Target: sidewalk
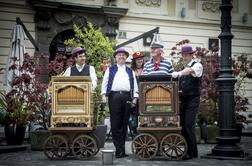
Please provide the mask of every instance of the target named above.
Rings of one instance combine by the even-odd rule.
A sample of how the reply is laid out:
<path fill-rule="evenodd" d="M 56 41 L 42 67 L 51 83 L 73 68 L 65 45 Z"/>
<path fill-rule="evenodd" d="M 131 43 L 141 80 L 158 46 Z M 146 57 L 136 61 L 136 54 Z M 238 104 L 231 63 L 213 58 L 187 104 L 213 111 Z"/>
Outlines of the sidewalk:
<path fill-rule="evenodd" d="M 0 154 L 0 166 L 45 166 L 43 165 L 50 166 L 79 166 L 84 165 L 88 166 L 95 165 L 102 165 L 102 160 L 101 151 L 91 160 L 86 161 L 74 160 L 73 159 L 69 160 L 50 160 L 46 158 L 43 152 L 37 151 L 33 151 L 29 150 L 24 151 L 8 153 Z M 252 165 L 252 160 L 226 160 L 206 159 L 198 158 L 190 160 L 184 161 L 168 161 L 162 158 L 157 158 L 153 160 L 149 161 L 141 161 L 134 157 L 131 152 L 131 140 L 126 145 L 126 152 L 131 155 L 127 158 L 117 159 L 114 160 L 114 165 L 127 166 L 162 166 L 160 165 L 172 166 L 176 165 L 181 166 L 205 166 L 210 165 L 215 166 L 219 165 L 226 166 L 247 166 Z M 252 141 L 251 137 L 243 137 L 241 142 L 241 146 L 245 152 L 252 154 Z M 199 144 L 198 147 L 199 151 L 199 155 L 205 155 L 211 152 L 211 149 L 216 145 L 212 144 Z M 105 147 L 107 149 L 114 149 L 112 142 L 106 142 Z"/>

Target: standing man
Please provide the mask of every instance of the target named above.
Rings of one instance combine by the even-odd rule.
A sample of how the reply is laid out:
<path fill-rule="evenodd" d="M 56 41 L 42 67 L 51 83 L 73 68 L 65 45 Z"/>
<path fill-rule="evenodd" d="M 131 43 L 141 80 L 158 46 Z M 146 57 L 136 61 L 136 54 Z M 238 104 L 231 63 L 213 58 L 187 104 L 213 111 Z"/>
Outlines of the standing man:
<path fill-rule="evenodd" d="M 166 75 L 173 72 L 174 70 L 171 63 L 166 59 L 163 56 L 164 52 L 163 51 L 163 47 L 164 47 L 162 43 L 161 38 L 157 35 L 159 34 L 155 34 L 155 35 L 152 42 L 150 48 L 151 46 L 151 57 L 150 61 L 146 62 L 144 65 L 143 71 L 143 75 Z"/>
<path fill-rule="evenodd" d="M 182 71 L 178 72 L 173 72 L 171 76 L 175 78 L 179 77 L 179 88 L 182 92 L 180 96 L 181 105 L 180 106 L 180 120 L 182 128 L 182 133 L 185 138 L 187 142 L 188 146 L 187 154 L 184 159 L 190 159 L 198 156 L 198 152 L 197 147 L 195 133 L 195 123 L 196 115 L 200 101 L 200 93 L 201 79 L 203 71 L 203 67 L 201 63 L 197 62 L 193 59 L 193 55 L 194 51 L 193 51 L 191 46 L 183 46 L 181 52 L 183 59 L 187 64 L 186 66 Z"/>
<path fill-rule="evenodd" d="M 116 149 L 116 158 L 128 157 L 125 153 L 125 144 L 130 112 L 131 107 L 135 106 L 138 96 L 138 88 L 136 78 L 134 72 L 130 68 L 125 65 L 127 57 L 130 55 L 124 48 L 119 48 L 115 51 L 114 55 L 117 64 L 113 65 L 107 69 L 104 75 L 102 83 L 102 88 L 101 93 L 103 102 L 106 103 L 108 97 L 108 102 L 110 113 L 111 126 L 112 136 L 113 142 Z"/>
<path fill-rule="evenodd" d="M 65 71 L 64 76 L 91 76 L 92 86 L 93 91 L 96 87 L 97 85 L 97 78 L 95 70 L 93 66 L 86 64 L 86 59 L 85 55 L 86 49 L 79 47 L 77 47 L 73 49 L 71 55 L 72 53 L 72 56 L 75 60 L 75 65 L 71 66 Z"/>

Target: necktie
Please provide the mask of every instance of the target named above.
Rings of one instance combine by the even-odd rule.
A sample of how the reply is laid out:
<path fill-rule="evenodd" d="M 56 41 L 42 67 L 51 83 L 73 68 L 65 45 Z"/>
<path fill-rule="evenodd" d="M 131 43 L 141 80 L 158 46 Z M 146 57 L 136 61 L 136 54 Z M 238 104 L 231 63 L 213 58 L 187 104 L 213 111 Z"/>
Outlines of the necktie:
<path fill-rule="evenodd" d="M 157 71 L 159 68 L 159 63 L 155 62 L 154 65 L 154 71 Z"/>

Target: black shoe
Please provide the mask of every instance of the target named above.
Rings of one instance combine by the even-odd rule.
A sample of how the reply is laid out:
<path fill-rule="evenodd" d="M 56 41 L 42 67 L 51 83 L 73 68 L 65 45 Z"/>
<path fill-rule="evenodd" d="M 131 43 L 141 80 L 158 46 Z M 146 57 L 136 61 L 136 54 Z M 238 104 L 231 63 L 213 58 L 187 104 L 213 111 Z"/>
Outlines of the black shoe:
<path fill-rule="evenodd" d="M 130 156 L 129 155 L 121 153 L 120 154 L 116 154 L 116 158 L 122 158 Z"/>
<path fill-rule="evenodd" d="M 193 155 L 193 158 L 198 158 L 198 155 Z"/>
<path fill-rule="evenodd" d="M 129 155 L 124 153 L 124 157 L 128 157 Z"/>
<path fill-rule="evenodd" d="M 119 158 L 128 157 L 129 155 L 122 152 L 120 153 L 116 153 L 116 156 L 114 157 Z"/>
<path fill-rule="evenodd" d="M 187 155 L 182 158 L 182 160 L 188 160 L 193 158 L 193 157 L 187 154 Z"/>
<path fill-rule="evenodd" d="M 124 156 L 121 152 L 120 154 L 116 154 L 116 158 L 123 158 Z"/>

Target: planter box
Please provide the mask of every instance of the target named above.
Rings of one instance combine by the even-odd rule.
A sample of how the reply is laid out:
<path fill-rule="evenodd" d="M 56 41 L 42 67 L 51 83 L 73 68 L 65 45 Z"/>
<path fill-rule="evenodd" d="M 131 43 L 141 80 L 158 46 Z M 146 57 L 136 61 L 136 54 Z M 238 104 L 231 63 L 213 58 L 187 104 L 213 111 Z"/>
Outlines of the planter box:
<path fill-rule="evenodd" d="M 99 148 L 104 148 L 105 141 L 106 141 L 107 125 L 96 125 L 96 129 L 94 130 L 92 134 L 96 137 L 98 143 L 97 144 Z"/>
<path fill-rule="evenodd" d="M 7 143 L 7 145 L 22 145 L 24 140 L 26 128 L 26 126 L 22 126 L 10 125 L 9 126 L 5 126 L 4 128 L 5 132 L 5 139 Z"/>
<path fill-rule="evenodd" d="M 201 143 L 201 136 L 200 127 L 196 126 L 198 127 L 195 127 L 195 133 L 196 139 L 196 143 L 199 144 Z"/>
<path fill-rule="evenodd" d="M 47 130 L 35 130 L 37 131 L 32 131 L 31 134 L 31 150 L 39 150 L 37 151 L 43 150 L 43 145 L 45 140 L 50 136 L 50 132 Z"/>
<path fill-rule="evenodd" d="M 219 127 L 218 127 L 214 125 L 207 125 L 206 128 L 206 136 L 205 143 L 216 144 L 217 142 L 216 137 L 219 136 Z"/>

